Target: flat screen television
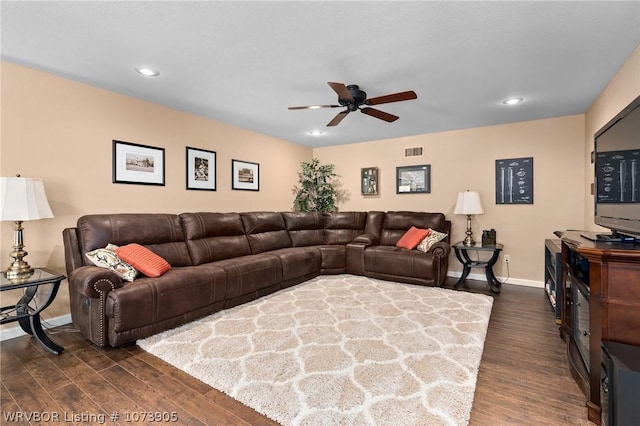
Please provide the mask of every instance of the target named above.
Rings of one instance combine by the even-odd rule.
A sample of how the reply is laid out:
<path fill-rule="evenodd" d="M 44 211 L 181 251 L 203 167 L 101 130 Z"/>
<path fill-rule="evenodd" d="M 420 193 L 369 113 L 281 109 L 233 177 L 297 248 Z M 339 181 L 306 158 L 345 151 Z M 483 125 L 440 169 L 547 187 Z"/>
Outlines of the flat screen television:
<path fill-rule="evenodd" d="M 640 242 L 640 95 L 611 120 L 594 135 L 595 176 L 594 187 L 595 210 L 594 219 L 596 224 L 611 230 L 613 236 L 625 240 Z"/>

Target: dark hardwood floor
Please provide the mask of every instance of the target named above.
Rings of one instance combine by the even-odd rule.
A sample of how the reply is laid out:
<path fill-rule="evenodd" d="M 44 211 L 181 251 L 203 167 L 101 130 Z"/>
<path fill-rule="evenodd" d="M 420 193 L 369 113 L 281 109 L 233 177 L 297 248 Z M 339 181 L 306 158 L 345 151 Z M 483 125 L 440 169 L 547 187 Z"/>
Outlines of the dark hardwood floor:
<path fill-rule="evenodd" d="M 50 329 L 51 338 L 66 348 L 60 356 L 50 355 L 28 335 L 1 342 L 0 399 L 1 411 L 0 424 L 161 424 L 153 420 L 177 418 L 177 424 L 194 425 L 271 425 L 275 423 L 210 387 L 148 354 L 134 345 L 118 349 L 101 349 L 91 344 L 69 326 Z M 569 372 L 564 342 L 560 338 L 553 314 L 542 290 L 505 284 L 502 291 L 495 299 L 478 378 L 470 425 L 594 425 L 586 420 L 585 398 Z M 489 294 L 486 283 L 467 280 L 465 290 Z M 28 421 L 18 413 L 42 416 L 40 421 Z M 159 417 L 143 419 L 149 411 Z M 112 413 L 119 413 L 119 419 L 111 418 Z M 451 286 L 455 280 L 449 279 L 446 286 Z"/>

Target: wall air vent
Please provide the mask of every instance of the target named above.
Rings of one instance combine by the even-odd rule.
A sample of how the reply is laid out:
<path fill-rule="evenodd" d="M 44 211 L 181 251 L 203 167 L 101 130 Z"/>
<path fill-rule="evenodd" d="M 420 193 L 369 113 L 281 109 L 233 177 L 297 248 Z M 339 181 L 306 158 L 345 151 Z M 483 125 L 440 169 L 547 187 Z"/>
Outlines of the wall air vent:
<path fill-rule="evenodd" d="M 408 147 L 410 148 L 405 148 L 405 157 L 409 157 L 422 156 L 423 154 L 423 147 Z"/>

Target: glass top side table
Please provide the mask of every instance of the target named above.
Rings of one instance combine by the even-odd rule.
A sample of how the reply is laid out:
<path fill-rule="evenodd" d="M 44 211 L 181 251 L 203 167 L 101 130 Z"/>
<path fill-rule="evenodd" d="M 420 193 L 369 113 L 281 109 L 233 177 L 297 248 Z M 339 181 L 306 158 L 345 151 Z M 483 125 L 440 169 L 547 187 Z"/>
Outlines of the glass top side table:
<path fill-rule="evenodd" d="M 34 268 L 33 274 L 26 278 L 13 280 L 7 278 L 3 271 L 0 275 L 0 291 L 4 292 L 10 290 L 24 288 L 24 293 L 18 302 L 14 305 L 9 305 L 0 307 L 0 324 L 2 324 L 18 321 L 20 326 L 24 331 L 32 336 L 49 351 L 54 354 L 58 355 L 63 351 L 63 347 L 59 346 L 46 335 L 42 327 L 40 317 L 40 313 L 52 303 L 58 291 L 61 281 L 67 277 L 45 268 Z M 49 288 L 44 301 L 41 305 L 34 308 L 29 305 L 36 294 L 39 287 L 49 285 Z"/>
<path fill-rule="evenodd" d="M 459 261 L 463 266 L 462 274 L 459 280 L 453 287 L 457 289 L 463 284 L 473 267 L 480 267 L 484 268 L 488 284 L 492 292 L 496 293 L 500 293 L 502 283 L 494 276 L 493 268 L 499 256 L 500 252 L 503 248 L 503 244 L 482 245 L 481 243 L 471 246 L 464 245 L 461 241 L 452 246 L 456 256 Z M 481 253 L 487 253 L 489 259 L 481 259 Z M 476 253 L 473 258 L 471 253 Z"/>

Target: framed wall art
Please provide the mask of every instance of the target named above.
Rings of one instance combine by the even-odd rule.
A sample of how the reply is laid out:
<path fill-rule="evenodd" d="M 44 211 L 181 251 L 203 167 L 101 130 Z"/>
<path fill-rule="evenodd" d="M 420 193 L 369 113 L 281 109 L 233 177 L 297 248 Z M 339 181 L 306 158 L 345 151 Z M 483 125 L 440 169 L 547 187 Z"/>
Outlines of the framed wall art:
<path fill-rule="evenodd" d="M 259 164 L 255 163 L 237 160 L 232 160 L 232 190 L 244 190 L 259 191 Z"/>
<path fill-rule="evenodd" d="M 150 185 L 165 185 L 165 149 L 161 148 L 121 141 L 113 140 L 113 183 L 139 184 Z"/>
<path fill-rule="evenodd" d="M 189 147 L 186 147 L 186 189 L 191 190 L 205 190 L 216 191 L 216 152 L 212 151 Z"/>
<path fill-rule="evenodd" d="M 378 195 L 378 167 L 370 167 L 368 168 L 361 168 L 361 191 L 362 195 Z"/>
<path fill-rule="evenodd" d="M 525 157 L 523 158 L 517 158 L 496 160 L 495 165 L 496 204 L 533 204 L 533 157 Z"/>
<path fill-rule="evenodd" d="M 422 193 L 431 193 L 431 188 L 430 165 L 416 165 L 414 166 L 406 166 L 396 167 L 396 193 L 399 194 Z"/>

